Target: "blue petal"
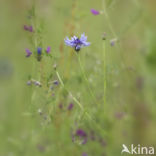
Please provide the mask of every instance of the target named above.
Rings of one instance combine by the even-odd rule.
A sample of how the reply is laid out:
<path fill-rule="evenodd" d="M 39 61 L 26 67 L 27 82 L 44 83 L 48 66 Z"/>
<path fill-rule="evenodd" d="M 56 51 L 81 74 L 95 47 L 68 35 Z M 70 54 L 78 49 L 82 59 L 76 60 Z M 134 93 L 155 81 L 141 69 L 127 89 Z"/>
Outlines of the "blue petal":
<path fill-rule="evenodd" d="M 80 40 L 83 42 L 86 42 L 87 40 L 87 35 L 86 37 L 84 32 L 81 36 Z"/>
<path fill-rule="evenodd" d="M 83 46 L 89 46 L 90 44 L 90 42 L 83 42 Z"/>

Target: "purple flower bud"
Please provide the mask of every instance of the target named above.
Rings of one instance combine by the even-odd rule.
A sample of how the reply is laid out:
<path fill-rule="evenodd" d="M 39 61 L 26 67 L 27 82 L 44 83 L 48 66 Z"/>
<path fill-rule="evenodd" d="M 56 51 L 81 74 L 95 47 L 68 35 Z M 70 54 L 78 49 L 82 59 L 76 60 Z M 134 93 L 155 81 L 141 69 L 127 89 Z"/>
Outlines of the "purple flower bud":
<path fill-rule="evenodd" d="M 81 129 L 79 129 L 76 131 L 76 135 L 82 137 L 86 137 L 87 135 L 85 131 Z"/>
<path fill-rule="evenodd" d="M 72 111 L 72 109 L 74 105 L 73 103 L 70 103 L 68 107 L 69 112 L 71 109 Z"/>
<path fill-rule="evenodd" d="M 82 152 L 82 156 L 88 156 L 88 154 L 84 152 L 83 154 Z"/>
<path fill-rule="evenodd" d="M 37 52 L 40 56 L 42 53 L 42 48 L 40 47 L 37 48 Z"/>
<path fill-rule="evenodd" d="M 26 57 L 30 57 L 32 53 L 29 49 L 25 49 L 26 53 Z"/>
<path fill-rule="evenodd" d="M 55 85 L 58 85 L 59 84 L 58 80 L 56 80 L 52 83 Z"/>
<path fill-rule="evenodd" d="M 110 40 L 110 44 L 111 46 L 115 46 L 115 45 L 117 41 L 116 37 L 115 39 Z"/>
<path fill-rule="evenodd" d="M 51 50 L 51 47 L 49 45 L 46 50 L 47 53 L 49 54 Z"/>
<path fill-rule="evenodd" d="M 31 26 L 29 26 L 29 32 L 33 32 L 33 27 Z"/>
<path fill-rule="evenodd" d="M 29 29 L 30 28 L 26 25 L 24 25 L 24 30 L 28 31 Z"/>
<path fill-rule="evenodd" d="M 27 85 L 29 86 L 33 83 L 30 81 L 31 80 L 27 81 Z"/>
<path fill-rule="evenodd" d="M 34 81 L 34 85 L 39 86 L 40 88 L 41 84 L 39 81 L 38 81 Z"/>
<path fill-rule="evenodd" d="M 100 12 L 94 9 L 91 9 L 91 13 L 94 15 L 99 15 L 100 13 Z"/>
<path fill-rule="evenodd" d="M 32 26 L 24 25 L 24 30 L 26 31 L 33 32 L 33 27 Z"/>

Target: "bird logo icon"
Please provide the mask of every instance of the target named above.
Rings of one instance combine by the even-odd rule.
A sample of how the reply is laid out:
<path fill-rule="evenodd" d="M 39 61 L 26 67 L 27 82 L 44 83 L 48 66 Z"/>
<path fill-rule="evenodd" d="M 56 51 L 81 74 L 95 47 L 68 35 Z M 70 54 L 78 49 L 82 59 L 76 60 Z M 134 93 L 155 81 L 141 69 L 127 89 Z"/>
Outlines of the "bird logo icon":
<path fill-rule="evenodd" d="M 130 153 L 130 152 L 127 147 L 127 146 L 123 144 L 122 147 L 123 145 L 123 151 L 122 149 L 121 154 L 124 152 Z"/>

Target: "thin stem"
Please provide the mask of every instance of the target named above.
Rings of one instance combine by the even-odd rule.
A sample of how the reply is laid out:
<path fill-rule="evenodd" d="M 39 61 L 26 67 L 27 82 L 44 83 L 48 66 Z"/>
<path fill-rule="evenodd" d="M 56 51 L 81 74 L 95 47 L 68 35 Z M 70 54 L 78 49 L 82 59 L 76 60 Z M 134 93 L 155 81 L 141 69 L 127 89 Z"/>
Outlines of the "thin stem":
<path fill-rule="evenodd" d="M 79 54 L 77 54 L 79 63 L 81 70 L 81 71 L 83 75 L 84 79 L 86 82 L 87 83 L 90 94 L 95 101 L 96 104 L 96 99 L 92 90 L 90 87 L 88 79 L 85 73 L 85 71 L 82 65 L 81 59 Z"/>
<path fill-rule="evenodd" d="M 105 16 L 110 29 L 115 38 L 117 38 L 117 36 L 113 28 L 108 15 L 107 10 L 105 6 L 105 0 L 102 1 L 103 11 Z"/>
<path fill-rule="evenodd" d="M 66 89 L 62 79 L 58 71 L 56 71 L 56 74 L 59 80 L 61 85 L 71 96 L 75 102 L 76 103 L 77 103 L 82 111 L 83 111 L 84 115 L 86 115 L 96 126 L 98 128 L 101 130 L 103 130 L 103 129 L 91 116 L 84 108 L 80 102 L 73 96 L 71 92 L 70 92 Z M 105 132 L 104 133 L 105 135 Z"/>
<path fill-rule="evenodd" d="M 106 41 L 104 41 L 103 44 L 103 61 L 104 75 L 104 97 L 103 95 L 104 101 L 103 99 L 104 103 L 104 108 L 106 105 L 106 95 L 107 85 L 107 81 L 106 74 L 107 76 L 106 67 Z"/>
<path fill-rule="evenodd" d="M 74 101 L 78 104 L 82 111 L 83 110 L 84 112 L 84 109 L 81 103 L 73 96 L 71 92 L 70 92 L 66 89 L 64 84 L 62 80 L 58 71 L 56 71 L 56 74 L 60 82 L 62 87 L 70 94 Z"/>

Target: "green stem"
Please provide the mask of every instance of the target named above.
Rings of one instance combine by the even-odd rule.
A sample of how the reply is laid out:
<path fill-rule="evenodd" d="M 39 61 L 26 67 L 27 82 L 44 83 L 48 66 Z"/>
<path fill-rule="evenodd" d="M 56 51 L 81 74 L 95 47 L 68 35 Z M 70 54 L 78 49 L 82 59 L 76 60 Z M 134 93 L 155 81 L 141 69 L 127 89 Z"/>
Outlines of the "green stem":
<path fill-rule="evenodd" d="M 73 96 L 71 92 L 70 92 L 66 89 L 64 84 L 61 78 L 59 73 L 58 72 L 57 70 L 56 73 L 56 74 L 59 80 L 61 85 L 71 96 L 75 102 L 76 103 L 78 104 L 82 111 L 84 111 L 84 109 L 81 103 Z"/>
<path fill-rule="evenodd" d="M 92 124 L 96 124 L 95 125 L 98 129 L 103 130 L 103 129 L 91 116 L 84 108 L 80 102 L 73 96 L 71 92 L 70 92 L 66 89 L 62 79 L 58 71 L 56 71 L 56 74 L 59 80 L 61 85 L 71 96 L 75 102 L 76 103 L 77 103 L 82 111 L 83 111 L 84 115 L 86 115 L 88 118 L 89 119 L 94 123 Z M 105 132 L 104 133 L 106 136 Z"/>
<path fill-rule="evenodd" d="M 81 70 L 82 73 L 85 81 L 86 81 L 90 94 L 95 101 L 96 104 L 96 99 L 92 90 L 90 87 L 88 79 L 85 73 L 85 71 L 82 65 L 81 59 L 79 54 L 77 54 L 79 63 Z"/>
<path fill-rule="evenodd" d="M 104 41 L 103 46 L 103 62 L 104 76 L 104 97 L 103 95 L 104 100 L 103 98 L 104 104 L 104 108 L 106 105 L 106 97 L 107 83 L 107 79 L 106 74 L 107 76 L 106 67 L 106 41 Z"/>

